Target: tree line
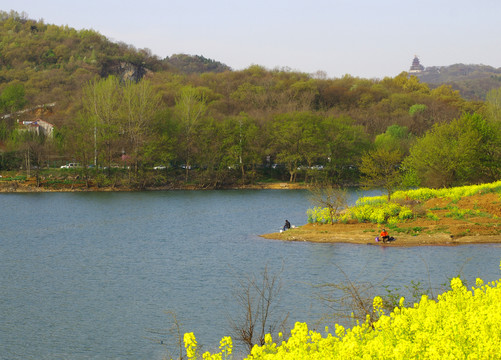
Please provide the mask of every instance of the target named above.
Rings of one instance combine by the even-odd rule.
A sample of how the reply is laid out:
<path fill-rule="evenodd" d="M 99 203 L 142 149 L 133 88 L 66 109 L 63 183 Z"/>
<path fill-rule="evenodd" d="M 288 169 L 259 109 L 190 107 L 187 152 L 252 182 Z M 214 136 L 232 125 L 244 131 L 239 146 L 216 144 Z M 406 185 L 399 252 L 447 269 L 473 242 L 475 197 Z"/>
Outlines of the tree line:
<path fill-rule="evenodd" d="M 500 108 L 501 90 L 490 91 L 487 102 L 476 112 L 465 112 L 456 118 L 434 123 L 421 134 L 406 126 L 392 124 L 375 137 L 361 124 L 346 114 L 335 115 L 324 111 L 292 109 L 286 112 L 277 112 L 264 121 L 250 111 L 224 117 L 216 117 L 212 107 L 217 100 L 210 88 L 190 85 L 181 86 L 175 95 L 173 107 L 167 104 L 152 81 L 124 82 L 113 76 L 93 79 L 84 86 L 78 113 L 56 132 L 55 137 L 50 139 L 20 131 L 4 129 L 4 136 L 14 153 L 23 154 L 24 163 L 31 162 L 38 168 L 43 168 L 51 153 L 58 153 L 66 159 L 82 164 L 85 177 L 92 177 L 92 170 L 105 169 L 99 173 L 111 177 L 113 168 L 127 169 L 125 174 L 131 185 L 142 188 L 156 182 L 176 181 L 208 188 L 216 188 L 230 185 L 251 183 L 268 177 L 293 182 L 299 181 L 338 184 L 342 185 L 363 183 L 388 189 L 388 193 L 402 184 L 441 187 L 498 180 L 501 174 L 501 127 Z M 424 114 L 428 110 L 425 104 L 413 104 L 407 111 L 416 122 L 431 122 Z M 159 171 L 151 171 L 159 164 L 166 168 Z"/>

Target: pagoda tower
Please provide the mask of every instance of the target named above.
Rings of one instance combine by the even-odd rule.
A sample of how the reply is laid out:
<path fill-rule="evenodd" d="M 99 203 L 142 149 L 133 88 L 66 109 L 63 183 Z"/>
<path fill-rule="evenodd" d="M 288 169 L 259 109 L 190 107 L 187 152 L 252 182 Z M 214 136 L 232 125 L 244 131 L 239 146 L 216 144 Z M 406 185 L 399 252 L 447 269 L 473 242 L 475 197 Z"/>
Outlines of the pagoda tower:
<path fill-rule="evenodd" d="M 424 68 L 420 63 L 419 59 L 416 54 L 411 65 L 409 72 L 411 74 L 421 73 L 424 69 Z"/>

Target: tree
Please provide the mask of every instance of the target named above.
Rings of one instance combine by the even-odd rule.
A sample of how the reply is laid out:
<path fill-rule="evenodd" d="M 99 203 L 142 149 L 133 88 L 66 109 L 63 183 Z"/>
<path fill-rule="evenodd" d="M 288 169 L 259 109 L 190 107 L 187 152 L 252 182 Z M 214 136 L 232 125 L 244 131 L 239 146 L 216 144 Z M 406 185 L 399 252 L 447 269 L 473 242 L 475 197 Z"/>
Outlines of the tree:
<path fill-rule="evenodd" d="M 280 276 L 281 272 L 274 275 L 269 274 L 267 265 L 261 274 L 261 277 L 251 276 L 247 277 L 240 282 L 241 288 L 235 291 L 234 295 L 236 300 L 242 311 L 241 318 L 230 318 L 230 325 L 233 331 L 233 338 L 247 346 L 249 353 L 254 345 L 265 345 L 265 334 L 272 334 L 286 329 L 288 314 L 280 314 L 278 307 L 282 285 Z"/>
<path fill-rule="evenodd" d="M 401 181 L 401 175 L 400 164 L 403 158 L 403 154 L 399 149 L 395 150 L 389 150 L 385 148 L 375 148 L 377 149 L 371 150 L 362 156 L 361 161 L 360 170 L 362 174 L 362 182 L 365 186 L 375 188 L 382 188 L 386 190 L 388 202 L 390 201 L 392 193 Z"/>
<path fill-rule="evenodd" d="M 34 170 L 37 187 L 40 186 L 40 171 L 44 164 L 45 157 L 48 153 L 48 146 L 51 140 L 43 134 L 39 134 L 29 130 L 24 130 L 17 129 L 12 134 L 9 145 L 13 147 L 18 151 L 22 153 L 24 158 L 24 167 L 27 172 L 27 177 L 31 176 L 31 171 Z"/>
<path fill-rule="evenodd" d="M 477 132 L 480 138 L 479 142 L 477 146 L 475 166 L 476 168 L 470 180 L 472 182 L 490 182 L 499 180 L 501 177 L 501 122 L 486 118 L 478 114 L 466 114 L 462 116 L 465 118 L 466 123 L 472 130 Z"/>
<path fill-rule="evenodd" d="M 125 83 L 122 90 L 123 96 L 122 117 L 123 117 L 121 126 L 126 137 L 127 154 L 129 154 L 133 163 L 136 175 L 138 170 L 144 148 L 151 137 L 152 125 L 154 117 L 160 106 L 160 100 L 159 95 L 154 93 L 150 82 L 146 80 L 142 80 L 137 83 L 129 81 Z"/>
<path fill-rule="evenodd" d="M 482 137 L 476 125 L 480 119 L 477 115 L 465 115 L 448 123 L 436 124 L 422 137 L 417 140 L 410 150 L 410 155 L 404 160 L 404 166 L 407 170 L 415 172 L 420 181 L 421 185 L 433 187 L 447 187 L 466 184 L 477 177 L 480 165 L 479 161 L 482 157 L 481 151 L 482 147 Z"/>
<path fill-rule="evenodd" d="M 329 212 L 330 223 L 333 224 L 335 216 L 339 211 L 347 206 L 347 191 L 342 189 L 338 187 L 330 186 L 316 186 L 309 189 L 311 194 L 310 201 L 315 205 L 321 207 L 327 208 Z"/>
<path fill-rule="evenodd" d="M 290 113 L 277 116 L 273 121 L 270 128 L 270 140 L 276 156 L 276 161 L 285 165 L 290 175 L 289 181 L 294 182 L 296 178 L 300 165 L 307 165 L 311 167 L 312 163 L 321 157 L 322 151 L 320 147 L 320 135 L 319 126 L 321 118 L 309 112 L 302 112 L 298 113 Z"/>
<path fill-rule="evenodd" d="M 374 143 L 377 148 L 383 147 L 389 150 L 400 150 L 404 154 L 408 152 L 412 139 L 412 134 L 410 134 L 407 127 L 403 126 L 396 125 L 392 125 L 387 128 L 385 133 L 376 136 Z"/>
<path fill-rule="evenodd" d="M 175 157 L 176 141 L 179 130 L 178 124 L 170 109 L 164 109 L 155 117 L 151 127 L 151 134 L 152 136 L 145 145 L 144 150 L 144 155 L 145 161 L 148 161 L 151 165 L 158 164 L 168 165 Z"/>
<path fill-rule="evenodd" d="M 94 160 L 95 149 L 94 138 L 94 131 L 96 126 L 94 118 L 80 114 L 76 119 L 70 120 L 63 129 L 63 138 L 64 150 L 66 154 L 71 154 L 73 158 L 83 166 L 82 168 L 83 177 L 86 182 L 86 186 L 89 187 L 90 183 L 89 169 L 87 165 L 92 164 Z"/>
<path fill-rule="evenodd" d="M 0 97 L 0 110 L 8 113 L 12 113 L 19 110 L 23 109 L 27 102 L 25 98 L 25 91 L 24 84 L 19 83 L 9 85 L 1 92 Z"/>
<path fill-rule="evenodd" d="M 110 76 L 106 79 L 96 79 L 88 83 L 83 92 L 83 115 L 89 121 L 94 124 L 94 165 L 97 165 L 101 155 L 104 159 L 105 163 L 110 170 L 114 156 L 120 152 L 117 146 L 120 133 L 120 112 L 122 104 L 122 99 L 119 82 L 116 77 Z"/>
<path fill-rule="evenodd" d="M 197 151 L 193 155 L 193 159 L 198 165 L 197 177 L 198 184 L 204 188 L 216 188 L 226 180 L 229 172 L 229 166 L 224 160 L 227 146 L 226 142 L 227 138 L 223 124 L 211 118 L 207 118 L 197 128 L 197 139 L 196 143 Z"/>
<path fill-rule="evenodd" d="M 224 165 L 232 169 L 238 168 L 241 176 L 241 182 L 246 183 L 246 172 L 248 167 L 252 168 L 260 162 L 258 138 L 259 138 L 259 130 L 256 124 L 244 112 L 235 117 L 227 118 L 222 125 L 222 130 L 224 133 L 223 148 L 224 154 L 223 159 Z"/>
<path fill-rule="evenodd" d="M 207 101 L 204 93 L 198 89 L 191 86 L 184 86 L 181 90 L 177 98 L 176 97 L 175 113 L 179 121 L 182 130 L 181 149 L 185 162 L 184 166 L 186 171 L 185 176 L 185 181 L 188 181 L 189 170 L 192 166 L 191 162 L 196 142 L 196 129 L 200 122 L 207 113 Z"/>
<path fill-rule="evenodd" d="M 330 181 L 337 183 L 343 183 L 354 181 L 358 176 L 356 166 L 363 153 L 369 148 L 370 144 L 368 137 L 361 125 L 355 125 L 352 119 L 343 116 L 341 117 L 328 117 L 323 119 L 321 127 L 321 137 L 325 152 L 324 156 L 327 161 L 326 166 L 329 176 Z"/>
<path fill-rule="evenodd" d="M 493 89 L 488 92 L 486 96 L 486 102 L 489 116 L 492 120 L 497 122 L 501 122 L 501 87 L 497 89 Z"/>

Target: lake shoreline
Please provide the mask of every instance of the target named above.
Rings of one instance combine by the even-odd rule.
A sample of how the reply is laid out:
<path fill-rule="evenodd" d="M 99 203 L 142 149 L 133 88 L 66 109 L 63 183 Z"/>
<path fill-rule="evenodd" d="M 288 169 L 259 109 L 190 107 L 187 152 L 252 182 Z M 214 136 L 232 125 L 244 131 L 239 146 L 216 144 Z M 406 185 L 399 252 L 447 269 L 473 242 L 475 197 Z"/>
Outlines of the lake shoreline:
<path fill-rule="evenodd" d="M 95 186 L 87 187 L 80 184 L 76 185 L 58 186 L 57 187 L 37 186 L 31 180 L 26 182 L 6 181 L 0 182 L 0 193 L 40 193 L 63 192 L 128 192 L 151 191 L 168 191 L 191 190 L 264 190 L 268 189 L 285 190 L 293 190 L 308 189 L 309 185 L 283 182 L 271 183 L 260 183 L 244 185 L 238 185 L 224 186 L 217 188 L 213 188 L 201 187 L 193 185 L 169 185 L 150 187 L 139 189 L 128 187 L 119 186 L 115 187 L 111 186 L 103 187 L 99 187 Z"/>

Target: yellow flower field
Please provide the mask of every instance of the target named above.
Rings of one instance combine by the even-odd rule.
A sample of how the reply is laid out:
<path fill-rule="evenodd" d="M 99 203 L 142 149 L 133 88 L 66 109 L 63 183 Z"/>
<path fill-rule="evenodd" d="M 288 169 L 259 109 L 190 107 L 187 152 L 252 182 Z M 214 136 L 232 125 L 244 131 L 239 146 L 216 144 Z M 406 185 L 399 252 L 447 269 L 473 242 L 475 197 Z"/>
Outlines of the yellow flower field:
<path fill-rule="evenodd" d="M 327 328 L 322 333 L 309 329 L 306 323 L 296 323 L 289 339 L 274 339 L 267 334 L 264 346 L 254 346 L 251 353 L 246 359 L 251 360 L 359 359 L 501 359 L 501 279 L 487 284 L 478 278 L 475 286 L 469 291 L 458 277 L 451 280 L 451 290 L 439 295 L 437 302 L 423 296 L 419 302 L 410 307 L 403 307 L 403 298 L 391 314 L 384 314 L 382 310 L 382 298 L 376 297 L 373 301 L 374 310 L 379 313 L 379 319 L 373 323 L 368 321 L 347 329 L 335 324 L 334 332 Z M 230 338 L 224 338 L 221 342 L 221 352 L 216 354 L 205 353 L 202 359 L 231 359 L 232 342 Z M 188 359 L 198 358 L 194 334 L 190 333 L 185 337 Z"/>

